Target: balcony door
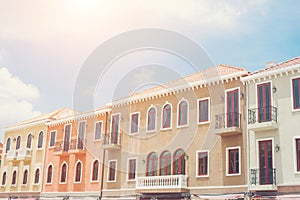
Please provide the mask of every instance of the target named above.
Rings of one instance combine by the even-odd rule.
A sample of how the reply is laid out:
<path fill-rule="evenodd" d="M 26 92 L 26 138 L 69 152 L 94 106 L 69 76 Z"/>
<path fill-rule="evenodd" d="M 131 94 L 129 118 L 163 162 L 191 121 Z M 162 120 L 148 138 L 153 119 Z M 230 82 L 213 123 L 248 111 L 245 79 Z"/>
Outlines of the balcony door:
<path fill-rule="evenodd" d="M 257 99 L 258 105 L 258 122 L 266 122 L 271 121 L 271 112 L 272 110 L 271 105 L 272 107 L 271 100 L 271 86 L 270 82 L 266 83 L 265 83 L 257 85 L 257 93 L 258 101 Z"/>
<path fill-rule="evenodd" d="M 259 164 L 260 168 L 259 170 L 260 184 L 262 185 L 269 184 L 273 184 L 273 157 L 272 144 L 272 140 L 267 140 L 263 141 L 259 141 Z"/>
<path fill-rule="evenodd" d="M 65 126 L 64 135 L 63 151 L 67 151 L 69 150 L 70 140 L 70 135 L 71 125 L 69 124 Z"/>
<path fill-rule="evenodd" d="M 119 114 L 116 114 L 112 116 L 112 121 L 111 132 L 111 136 L 110 140 L 112 141 L 109 141 L 113 144 L 118 144 L 119 124 L 120 118 Z"/>
<path fill-rule="evenodd" d="M 227 111 L 226 115 L 227 119 L 227 127 L 239 127 L 239 89 L 234 89 L 236 90 L 227 91 L 226 94 L 226 101 L 227 101 L 226 105 Z"/>

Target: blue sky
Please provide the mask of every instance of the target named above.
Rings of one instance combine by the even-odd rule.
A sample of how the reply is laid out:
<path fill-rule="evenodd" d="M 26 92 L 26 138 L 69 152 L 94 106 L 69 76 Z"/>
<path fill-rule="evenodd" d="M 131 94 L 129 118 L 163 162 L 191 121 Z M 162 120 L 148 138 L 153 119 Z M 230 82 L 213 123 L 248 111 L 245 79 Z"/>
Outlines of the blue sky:
<path fill-rule="evenodd" d="M 152 1 L 132 0 L 127 1 L 73 0 L 48 0 L 44 1 L 32 0 L 23 1 L 11 0 L 0 0 L 0 128 L 4 127 L 39 114 L 48 112 L 63 107 L 72 108 L 74 86 L 79 72 L 82 65 L 92 51 L 110 38 L 123 32 L 146 27 L 173 30 L 187 36 L 202 46 L 215 64 L 227 64 L 246 68 L 251 71 L 263 68 L 266 62 L 270 61 L 281 62 L 296 57 L 300 55 L 300 18 L 300 1 L 242 0 L 236 1 L 232 0 L 216 1 L 201 0 L 173 1 L 169 0 L 163 1 L 156 0 Z M 107 77 L 103 87 L 95 96 L 105 97 L 98 101 L 98 106 L 110 100 L 112 95 L 108 92 L 115 88 L 123 74 L 133 69 L 133 65 L 138 66 L 151 61 L 170 66 L 181 66 L 177 69 L 184 75 L 191 73 L 185 63 L 167 54 L 148 51 L 139 54 L 133 54 L 116 62 Z M 130 84 L 133 87 L 140 83 L 140 79 L 153 81 L 153 73 L 148 70 L 140 70 Z M 165 74 L 161 73 L 161 80 L 167 81 L 173 77 L 165 78 Z"/>

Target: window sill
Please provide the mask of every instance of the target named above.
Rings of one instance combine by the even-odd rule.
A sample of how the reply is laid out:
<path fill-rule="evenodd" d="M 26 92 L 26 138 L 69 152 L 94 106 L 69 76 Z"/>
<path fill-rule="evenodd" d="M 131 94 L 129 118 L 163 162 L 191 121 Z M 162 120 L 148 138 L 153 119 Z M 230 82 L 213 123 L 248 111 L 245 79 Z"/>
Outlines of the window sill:
<path fill-rule="evenodd" d="M 209 178 L 209 175 L 197 175 L 196 178 Z"/>
<path fill-rule="evenodd" d="M 94 184 L 99 183 L 99 180 L 93 180 L 95 181 L 90 181 L 91 184 Z"/>
<path fill-rule="evenodd" d="M 189 127 L 189 124 L 185 125 L 181 125 L 179 126 L 178 124 L 177 128 L 179 129 L 181 128 L 185 128 Z"/>
<path fill-rule="evenodd" d="M 132 183 L 136 182 L 136 179 L 128 179 L 127 182 Z"/>
<path fill-rule="evenodd" d="M 209 122 L 211 121 L 206 121 L 204 122 L 198 122 L 198 125 L 203 125 L 211 123 Z"/>
<path fill-rule="evenodd" d="M 165 131 L 172 130 L 172 127 L 168 127 L 170 128 L 161 128 L 161 131 Z"/>
<path fill-rule="evenodd" d="M 241 173 L 237 173 L 239 174 L 226 174 L 227 177 L 236 176 L 241 176 Z"/>

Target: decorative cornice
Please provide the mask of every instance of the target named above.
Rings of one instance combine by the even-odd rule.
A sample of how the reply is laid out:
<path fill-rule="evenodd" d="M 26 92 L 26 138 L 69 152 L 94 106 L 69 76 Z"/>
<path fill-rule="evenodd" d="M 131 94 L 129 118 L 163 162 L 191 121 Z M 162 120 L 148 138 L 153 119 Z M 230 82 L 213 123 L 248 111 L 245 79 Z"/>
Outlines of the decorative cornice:
<path fill-rule="evenodd" d="M 3 129 L 2 128 L 3 132 L 13 131 L 27 128 L 39 125 L 45 124 L 50 121 L 52 120 L 50 119 L 44 119 L 39 121 L 33 122 L 32 122 L 24 124 L 19 125 L 12 127 L 8 127 Z"/>

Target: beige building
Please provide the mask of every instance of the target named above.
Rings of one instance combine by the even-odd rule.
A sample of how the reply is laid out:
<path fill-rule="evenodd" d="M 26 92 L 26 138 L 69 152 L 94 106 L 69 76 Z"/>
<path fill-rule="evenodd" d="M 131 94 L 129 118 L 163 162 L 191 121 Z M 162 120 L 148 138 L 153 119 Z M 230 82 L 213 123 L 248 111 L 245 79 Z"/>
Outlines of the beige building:
<path fill-rule="evenodd" d="M 47 122 L 72 114 L 72 111 L 68 109 L 60 109 L 55 111 L 13 125 L 5 128 L 3 158 L 0 173 L 1 173 L 0 194 L 1 197 L 11 197 L 15 198 L 17 197 L 21 198 L 28 197 L 39 197 L 42 187 L 45 151 L 46 139 L 48 128 L 46 125 Z"/>
<path fill-rule="evenodd" d="M 249 164 L 248 168 L 249 180 L 249 191 L 253 192 L 254 197 L 259 197 L 263 196 L 272 197 L 279 196 L 280 199 L 289 198 L 294 198 L 299 199 L 300 183 L 300 135 L 299 131 L 300 113 L 300 58 L 299 57 L 277 64 L 273 62 L 267 63 L 266 68 L 253 73 L 241 80 L 247 85 L 248 109 L 248 139 Z"/>
<path fill-rule="evenodd" d="M 105 163 L 103 192 L 102 199 L 209 199 L 213 198 L 228 199 L 244 198 L 247 188 L 248 175 L 247 171 L 246 123 L 245 109 L 246 105 L 245 87 L 239 79 L 249 73 L 245 69 L 224 65 L 220 65 L 166 84 L 160 87 L 156 87 L 113 102 L 109 130 L 105 138 L 103 147 L 105 151 Z"/>

